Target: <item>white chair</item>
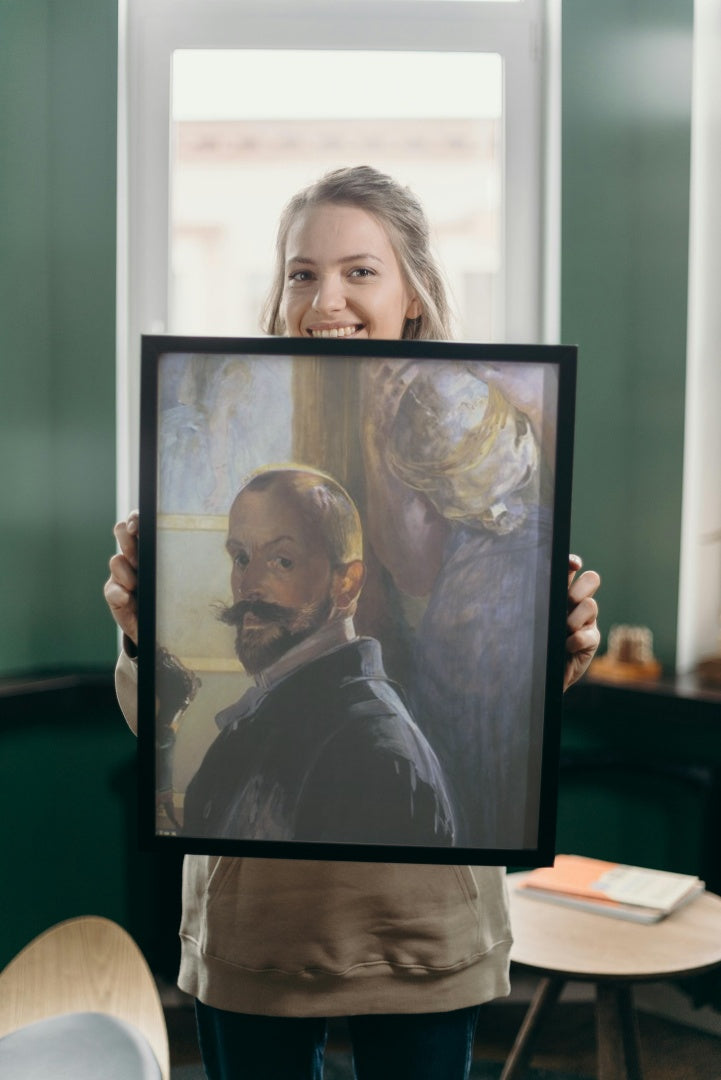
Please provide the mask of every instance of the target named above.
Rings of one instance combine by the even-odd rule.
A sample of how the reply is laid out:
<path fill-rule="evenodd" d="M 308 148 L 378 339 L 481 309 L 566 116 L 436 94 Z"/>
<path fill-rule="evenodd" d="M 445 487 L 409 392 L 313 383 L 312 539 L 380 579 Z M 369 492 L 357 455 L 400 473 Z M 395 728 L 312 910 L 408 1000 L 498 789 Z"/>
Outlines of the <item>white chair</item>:
<path fill-rule="evenodd" d="M 153 976 L 140 950 L 126 931 L 110 920 L 94 916 L 84 916 L 56 924 L 33 940 L 0 972 L 0 1076 L 20 1080 L 152 1080 L 170 1080 L 168 1040 L 164 1014 Z"/>

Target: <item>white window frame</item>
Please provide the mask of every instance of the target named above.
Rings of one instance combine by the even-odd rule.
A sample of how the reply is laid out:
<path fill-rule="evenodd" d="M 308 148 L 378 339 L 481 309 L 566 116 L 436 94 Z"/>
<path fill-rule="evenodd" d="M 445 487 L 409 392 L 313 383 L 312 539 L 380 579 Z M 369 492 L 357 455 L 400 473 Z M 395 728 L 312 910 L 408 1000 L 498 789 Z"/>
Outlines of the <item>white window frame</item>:
<path fill-rule="evenodd" d="M 698 662 L 721 653 L 721 484 L 718 477 L 721 458 L 721 431 L 718 414 L 721 397 L 721 368 L 718 354 L 721 320 L 718 291 L 721 286 L 721 257 L 718 240 L 721 218 L 717 194 L 721 173 L 721 148 L 718 137 L 721 114 L 718 90 L 718 71 L 721 58 L 721 0 L 696 0 L 694 9 L 688 317 L 686 375 L 683 492 L 677 635 L 676 671 L 681 675 L 691 673 Z"/>
<path fill-rule="evenodd" d="M 559 321 L 560 237 L 560 0 L 471 0 L 302 0 L 119 0 L 117 351 L 117 501 L 120 516 L 137 504 L 140 334 L 166 332 L 168 315 L 171 64 L 175 49 L 336 49 L 483 52 L 499 53 L 504 59 L 504 250 L 505 341 L 557 341 Z"/>

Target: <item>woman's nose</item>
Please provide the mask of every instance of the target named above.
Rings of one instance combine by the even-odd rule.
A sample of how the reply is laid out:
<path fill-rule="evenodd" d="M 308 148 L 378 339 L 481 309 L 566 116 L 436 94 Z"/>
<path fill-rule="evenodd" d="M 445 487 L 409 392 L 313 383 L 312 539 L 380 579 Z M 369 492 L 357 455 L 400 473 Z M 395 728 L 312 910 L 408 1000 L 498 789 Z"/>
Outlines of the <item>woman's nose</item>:
<path fill-rule="evenodd" d="M 321 314 L 329 314 L 341 310 L 345 305 L 345 298 L 342 283 L 336 275 L 327 275 L 319 278 L 313 304 L 314 309 Z"/>

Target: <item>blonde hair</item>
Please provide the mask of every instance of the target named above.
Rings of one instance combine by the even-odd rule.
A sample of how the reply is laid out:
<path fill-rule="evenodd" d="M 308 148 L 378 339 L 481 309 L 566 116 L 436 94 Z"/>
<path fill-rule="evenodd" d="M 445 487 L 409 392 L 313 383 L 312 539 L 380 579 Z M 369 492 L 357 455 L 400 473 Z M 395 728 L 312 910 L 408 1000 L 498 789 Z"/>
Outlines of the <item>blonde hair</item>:
<path fill-rule="evenodd" d="M 405 280 L 420 302 L 421 314 L 415 319 L 406 319 L 401 336 L 405 339 L 426 340 L 449 340 L 452 336 L 452 315 L 442 274 L 430 249 L 429 226 L 423 207 L 411 190 L 370 166 L 355 166 L 332 171 L 295 195 L 286 206 L 280 218 L 276 242 L 276 257 L 274 279 L 263 313 L 262 328 L 266 333 L 281 336 L 287 331 L 281 311 L 285 280 L 285 264 L 288 233 L 299 215 L 309 208 L 328 203 L 358 207 L 373 215 L 386 229 Z"/>

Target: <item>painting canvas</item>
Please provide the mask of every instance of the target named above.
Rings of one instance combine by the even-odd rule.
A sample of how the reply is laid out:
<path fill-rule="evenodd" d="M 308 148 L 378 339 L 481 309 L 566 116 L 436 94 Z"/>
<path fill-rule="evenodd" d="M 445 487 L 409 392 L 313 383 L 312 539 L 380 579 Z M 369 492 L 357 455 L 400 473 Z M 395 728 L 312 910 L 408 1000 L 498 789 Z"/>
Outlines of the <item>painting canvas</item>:
<path fill-rule="evenodd" d="M 330 859 L 537 865 L 553 857 L 564 650 L 576 353 L 573 347 L 263 338 L 233 339 L 156 337 L 143 338 L 139 594 L 139 679 L 142 843 L 151 849 L 175 847 L 188 852 Z"/>

